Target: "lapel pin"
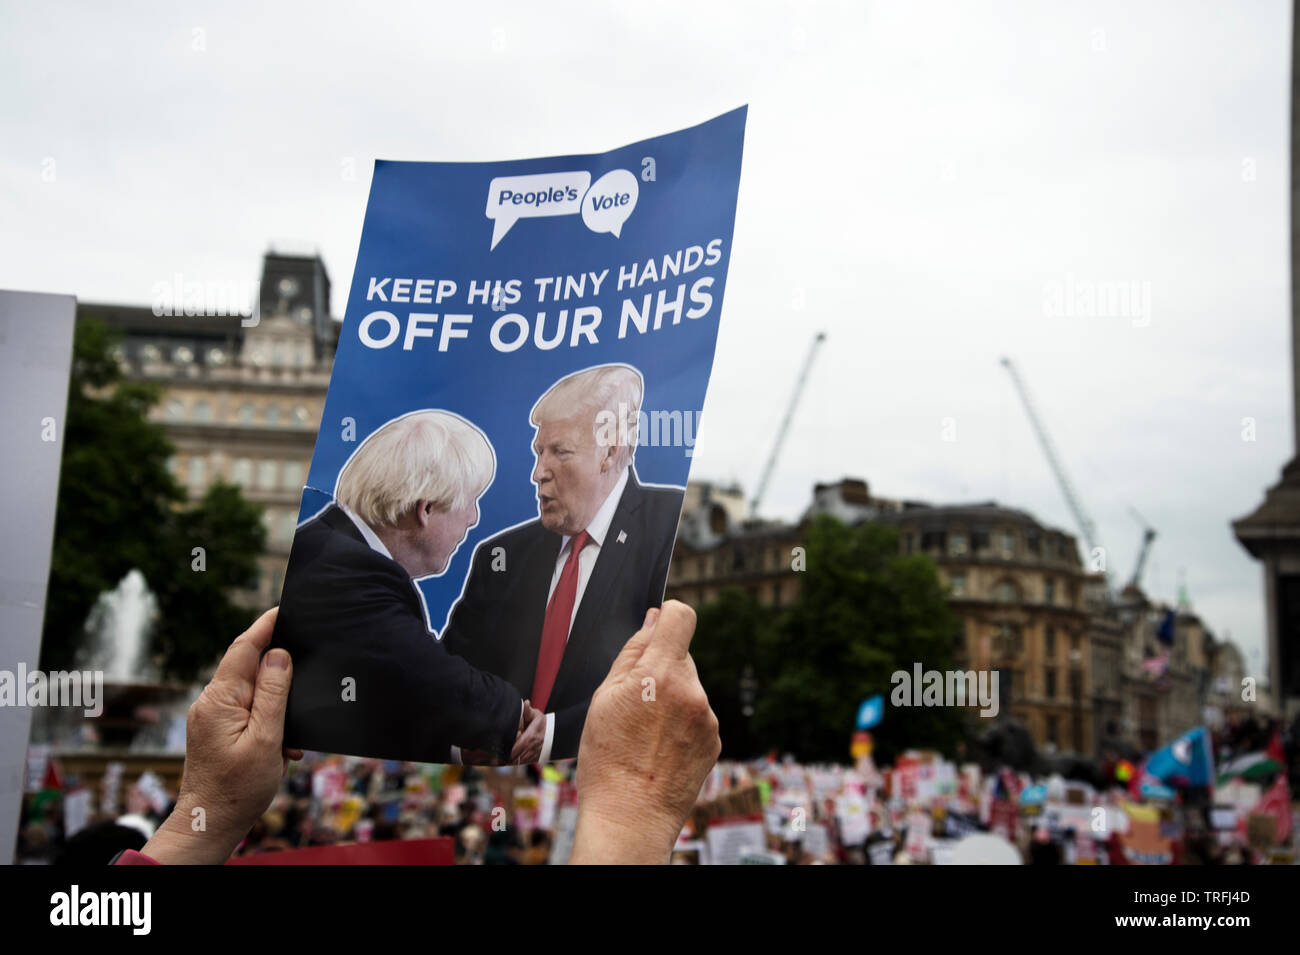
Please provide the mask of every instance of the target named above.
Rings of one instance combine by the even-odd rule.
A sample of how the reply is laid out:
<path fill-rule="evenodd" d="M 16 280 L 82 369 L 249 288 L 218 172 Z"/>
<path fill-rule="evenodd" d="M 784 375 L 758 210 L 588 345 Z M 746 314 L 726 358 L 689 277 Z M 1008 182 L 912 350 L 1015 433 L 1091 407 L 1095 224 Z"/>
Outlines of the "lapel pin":
<path fill-rule="evenodd" d="M 625 531 L 620 530 L 617 537 L 617 542 L 621 544 L 625 542 L 627 538 L 627 535 Z"/>

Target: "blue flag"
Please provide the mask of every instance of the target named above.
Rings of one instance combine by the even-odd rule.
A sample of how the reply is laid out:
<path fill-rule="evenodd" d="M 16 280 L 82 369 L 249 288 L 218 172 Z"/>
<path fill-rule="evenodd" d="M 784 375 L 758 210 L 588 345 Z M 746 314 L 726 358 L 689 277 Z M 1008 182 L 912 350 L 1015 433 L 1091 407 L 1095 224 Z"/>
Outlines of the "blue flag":
<path fill-rule="evenodd" d="M 868 730 L 882 722 L 883 716 L 883 695 L 878 694 L 864 700 L 860 705 L 856 720 L 856 730 Z"/>
<path fill-rule="evenodd" d="M 1163 643 L 1171 646 L 1174 642 L 1175 636 L 1176 612 L 1172 609 L 1167 611 L 1157 629 L 1156 634 L 1157 639 Z"/>
<path fill-rule="evenodd" d="M 1167 785 L 1198 787 L 1211 785 L 1214 779 L 1214 768 L 1209 731 L 1204 727 L 1198 727 L 1179 737 L 1168 745 L 1152 753 L 1143 768 L 1142 779 L 1143 785 L 1153 780 Z"/>

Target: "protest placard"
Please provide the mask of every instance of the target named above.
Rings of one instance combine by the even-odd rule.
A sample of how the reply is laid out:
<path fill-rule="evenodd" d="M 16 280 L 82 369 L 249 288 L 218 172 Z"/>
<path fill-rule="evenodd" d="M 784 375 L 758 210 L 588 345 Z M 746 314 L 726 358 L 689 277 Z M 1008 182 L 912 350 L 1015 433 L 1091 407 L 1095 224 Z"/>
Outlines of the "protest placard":
<path fill-rule="evenodd" d="M 592 693 L 649 608 L 661 603 L 715 347 L 731 247 L 746 111 L 742 107 L 703 124 L 601 154 L 488 163 L 377 162 L 339 345 L 288 565 L 274 639 L 295 661 L 285 732 L 286 745 L 322 751 L 432 762 L 539 762 L 575 756 Z"/>

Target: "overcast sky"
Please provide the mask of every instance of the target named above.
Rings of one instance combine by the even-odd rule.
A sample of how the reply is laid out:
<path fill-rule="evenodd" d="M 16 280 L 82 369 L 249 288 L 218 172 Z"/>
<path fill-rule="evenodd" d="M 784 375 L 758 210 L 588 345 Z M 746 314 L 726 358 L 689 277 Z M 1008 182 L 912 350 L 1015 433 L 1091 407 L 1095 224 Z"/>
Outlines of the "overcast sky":
<path fill-rule="evenodd" d="M 734 246 L 716 362 L 692 476 L 755 484 L 813 331 L 828 333 L 764 505 L 770 517 L 798 517 L 816 482 L 858 475 L 879 495 L 948 502 L 995 499 L 1072 532 L 1077 530 L 998 357 L 1017 360 L 1122 582 L 1131 571 L 1141 537 L 1133 506 L 1159 531 L 1144 582 L 1155 597 L 1174 600 L 1182 571 L 1194 606 L 1219 636 L 1231 634 L 1258 671 L 1264 630 L 1262 572 L 1232 537 L 1228 521 L 1252 511 L 1292 453 L 1288 313 L 1288 125 L 1290 5 L 1276 0 L 1223 3 L 708 3 L 407 3 L 30 4 L 4 1 L 0 19 L 0 287 L 72 293 L 81 299 L 149 304 L 156 281 L 254 282 L 267 246 L 319 249 L 333 278 L 335 315 L 345 308 L 373 159 L 490 160 L 599 151 L 696 123 L 746 102 L 750 110 Z M 1132 283 L 1133 314 L 1060 313 L 1060 295 L 1086 295 L 1090 283 Z M 1256 441 L 1242 440 L 1245 418 L 1253 419 Z"/>

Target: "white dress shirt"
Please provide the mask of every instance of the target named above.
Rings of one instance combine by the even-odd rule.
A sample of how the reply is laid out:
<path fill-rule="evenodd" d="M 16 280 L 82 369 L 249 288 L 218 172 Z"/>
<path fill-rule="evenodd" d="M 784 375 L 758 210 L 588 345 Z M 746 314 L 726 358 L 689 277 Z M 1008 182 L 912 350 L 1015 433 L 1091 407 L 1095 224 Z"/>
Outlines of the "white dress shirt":
<path fill-rule="evenodd" d="M 392 560 L 392 555 L 379 537 L 367 523 L 343 504 L 336 502 L 338 507 L 355 525 L 368 545 L 375 551 Z M 462 764 L 460 747 L 453 745 L 450 748 L 450 763 L 456 765 Z M 411 583 L 424 607 L 423 595 L 412 581 Z M 523 711 L 521 702 L 521 719 Z"/>
<path fill-rule="evenodd" d="M 393 558 L 386 546 L 370 526 L 361 518 L 343 504 L 337 503 L 339 508 L 353 523 L 362 535 L 366 543 L 374 550 L 391 560 Z"/>
<path fill-rule="evenodd" d="M 614 514 L 629 479 L 629 470 L 625 468 L 617 482 L 586 528 L 590 540 L 578 556 L 578 575 L 573 612 L 569 622 L 569 633 L 577 615 L 584 593 L 610 528 Z M 564 536 L 556 562 L 548 592 L 548 604 L 558 584 L 565 564 L 571 552 L 572 536 Z M 539 762 L 549 762 L 554 732 L 554 712 L 546 714 L 546 731 Z"/>

